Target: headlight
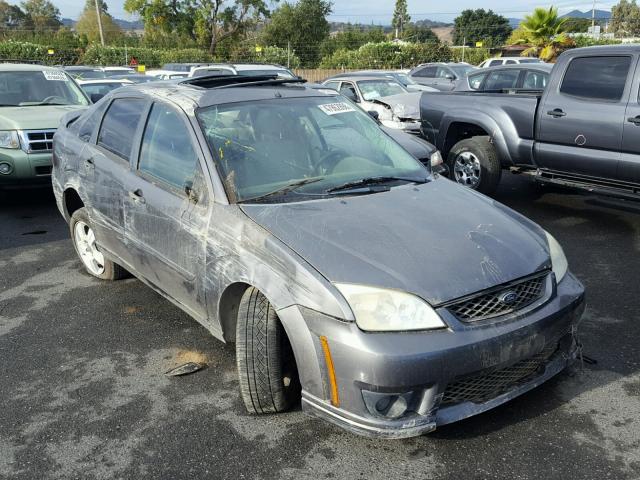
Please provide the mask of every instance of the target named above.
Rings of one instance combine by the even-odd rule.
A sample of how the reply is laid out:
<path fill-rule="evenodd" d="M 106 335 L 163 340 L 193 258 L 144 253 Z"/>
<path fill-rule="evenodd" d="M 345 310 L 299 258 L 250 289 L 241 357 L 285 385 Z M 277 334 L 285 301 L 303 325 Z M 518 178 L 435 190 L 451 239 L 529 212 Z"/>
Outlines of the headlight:
<path fill-rule="evenodd" d="M 20 145 L 17 131 L 0 131 L 0 148 L 12 149 L 16 149 L 20 148 Z"/>
<path fill-rule="evenodd" d="M 442 164 L 443 163 L 443 159 L 439 150 L 436 150 L 432 155 L 431 153 L 430 161 L 431 167 L 435 167 Z"/>
<path fill-rule="evenodd" d="M 354 314 L 358 327 L 365 331 L 396 331 L 427 330 L 447 327 L 434 309 L 421 299 L 413 295 L 399 291 L 349 284 L 335 284 L 348 302 Z"/>
<path fill-rule="evenodd" d="M 555 275 L 557 284 L 561 281 L 565 275 L 568 269 L 568 263 L 562 248 L 555 238 L 552 235 L 545 231 L 549 247 L 552 264 L 552 270 Z"/>

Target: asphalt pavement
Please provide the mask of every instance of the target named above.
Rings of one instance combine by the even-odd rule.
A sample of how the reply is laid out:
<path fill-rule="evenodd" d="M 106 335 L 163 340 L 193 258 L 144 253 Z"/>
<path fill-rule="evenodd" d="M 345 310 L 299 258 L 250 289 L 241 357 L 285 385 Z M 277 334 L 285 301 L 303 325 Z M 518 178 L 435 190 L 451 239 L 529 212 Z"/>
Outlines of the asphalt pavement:
<path fill-rule="evenodd" d="M 571 269 L 586 287 L 588 307 L 580 329 L 586 355 L 595 361 L 571 369 L 540 387 L 492 411 L 439 429 L 432 434 L 407 440 L 373 440 L 359 437 L 303 414 L 298 406 L 292 413 L 259 417 L 247 414 L 240 400 L 233 347 L 214 339 L 192 319 L 135 279 L 104 283 L 84 273 L 74 253 L 66 225 L 47 190 L 0 193 L 0 478 L 23 479 L 172 479 L 187 478 L 270 479 L 378 478 L 455 479 L 640 479 L 640 215 L 640 204 L 536 188 L 525 178 L 507 175 L 496 198 L 549 229 L 564 247 Z M 207 361 L 208 368 L 185 377 L 167 377 L 163 372 L 188 360 Z"/>

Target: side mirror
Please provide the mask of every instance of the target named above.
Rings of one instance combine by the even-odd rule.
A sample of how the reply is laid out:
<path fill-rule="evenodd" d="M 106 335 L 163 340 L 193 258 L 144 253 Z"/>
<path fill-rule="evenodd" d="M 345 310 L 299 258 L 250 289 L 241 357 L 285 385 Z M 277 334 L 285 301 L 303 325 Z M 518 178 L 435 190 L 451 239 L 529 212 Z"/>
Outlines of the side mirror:
<path fill-rule="evenodd" d="M 356 94 L 350 92 L 348 93 L 343 93 L 344 97 L 345 96 L 350 100 L 356 103 L 359 103 L 359 100 Z"/>
<path fill-rule="evenodd" d="M 106 95 L 98 93 L 94 93 L 90 95 L 90 99 L 92 103 L 96 103 L 100 100 Z"/>
<path fill-rule="evenodd" d="M 455 79 L 454 75 L 448 74 L 444 76 L 446 77 L 445 78 L 450 81 L 454 81 Z"/>
<path fill-rule="evenodd" d="M 197 204 L 198 202 L 198 196 L 194 189 L 193 188 L 193 182 L 189 181 L 187 181 L 184 186 L 184 191 L 188 199 L 191 203 Z"/>
<path fill-rule="evenodd" d="M 379 122 L 379 113 L 376 111 L 368 111 L 367 113 L 377 122 Z"/>

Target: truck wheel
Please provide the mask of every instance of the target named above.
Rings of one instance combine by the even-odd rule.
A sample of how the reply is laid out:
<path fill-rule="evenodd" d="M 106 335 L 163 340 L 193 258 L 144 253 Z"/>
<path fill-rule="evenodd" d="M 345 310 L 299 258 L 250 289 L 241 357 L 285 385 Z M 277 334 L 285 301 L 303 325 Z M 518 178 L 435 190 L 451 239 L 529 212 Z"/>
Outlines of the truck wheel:
<path fill-rule="evenodd" d="M 75 211 L 72 215 L 69 223 L 72 241 L 77 254 L 88 273 L 95 277 L 105 280 L 117 280 L 128 275 L 128 272 L 119 265 L 106 258 L 99 250 L 96 245 L 96 240 L 86 208 L 83 207 Z"/>
<path fill-rule="evenodd" d="M 447 162 L 449 169 L 449 178 L 458 183 L 488 195 L 492 194 L 496 189 L 501 177 L 501 166 L 497 153 L 488 136 L 479 136 L 462 140 L 455 144 L 448 155 Z"/>
<path fill-rule="evenodd" d="M 249 413 L 257 414 L 282 412 L 288 409 L 299 399 L 300 387 L 293 352 L 283 327 L 270 303 L 260 291 L 252 287 L 245 292 L 239 305 L 236 332 L 236 359 L 241 393 L 245 406 Z"/>

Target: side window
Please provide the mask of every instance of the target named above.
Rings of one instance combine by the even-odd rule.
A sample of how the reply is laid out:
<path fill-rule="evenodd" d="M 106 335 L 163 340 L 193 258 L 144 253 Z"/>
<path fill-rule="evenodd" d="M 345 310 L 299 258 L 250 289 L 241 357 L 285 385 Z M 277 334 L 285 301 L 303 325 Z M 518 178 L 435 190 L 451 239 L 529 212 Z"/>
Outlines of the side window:
<path fill-rule="evenodd" d="M 437 67 L 435 66 L 429 66 L 417 71 L 412 75 L 418 77 L 431 78 L 435 78 L 436 76 Z"/>
<path fill-rule="evenodd" d="M 586 99 L 617 101 L 622 98 L 631 62 L 631 57 L 625 56 L 615 56 L 603 57 L 579 57 L 572 60 L 565 73 L 560 89 L 561 93 Z"/>
<path fill-rule="evenodd" d="M 126 160 L 129 161 L 134 136 L 144 110 L 145 100 L 141 99 L 127 98 L 118 98 L 113 100 L 103 120 L 98 137 L 97 144 Z"/>
<path fill-rule="evenodd" d="M 482 74 L 478 74 L 470 76 L 468 78 L 469 87 L 474 90 L 479 90 L 485 77 L 486 77 L 487 73 L 480 73 Z"/>
<path fill-rule="evenodd" d="M 503 60 L 499 59 L 500 60 L 492 60 L 489 64 L 488 66 L 490 67 L 497 66 L 501 66 L 503 64 Z"/>
<path fill-rule="evenodd" d="M 513 70 L 503 70 L 490 73 L 484 85 L 484 90 L 498 90 L 512 88 L 516 87 L 520 71 L 515 69 Z"/>
<path fill-rule="evenodd" d="M 176 111 L 164 105 L 157 103 L 151 109 L 144 132 L 140 151 L 138 169 L 183 191 L 185 186 L 194 182 L 194 176 L 198 162 L 198 157 L 193 147 L 191 137 L 181 115 Z"/>
<path fill-rule="evenodd" d="M 444 67 L 439 67 L 437 68 L 436 77 L 439 78 L 444 78 L 451 77 L 455 78 L 455 76 L 452 71 L 448 68 Z"/>
<path fill-rule="evenodd" d="M 523 88 L 528 89 L 542 89 L 546 88 L 549 78 L 549 74 L 543 72 L 533 71 L 527 71 L 523 83 Z"/>
<path fill-rule="evenodd" d="M 336 90 L 338 90 L 339 86 L 339 82 L 337 81 L 329 81 L 331 82 L 327 82 L 324 86 L 331 89 Z"/>
<path fill-rule="evenodd" d="M 518 63 L 514 60 L 508 60 L 504 63 L 507 65 L 517 64 Z"/>
<path fill-rule="evenodd" d="M 100 102 L 93 110 L 92 112 L 89 112 L 77 121 L 79 129 L 78 130 L 78 137 L 82 140 L 86 142 L 90 141 L 91 138 L 95 129 L 99 123 L 104 112 L 109 103 L 108 99 L 107 101 Z"/>
<path fill-rule="evenodd" d="M 359 101 L 355 87 L 353 84 L 345 82 L 344 81 L 341 85 L 339 92 L 346 97 L 353 101 L 357 102 Z"/>

